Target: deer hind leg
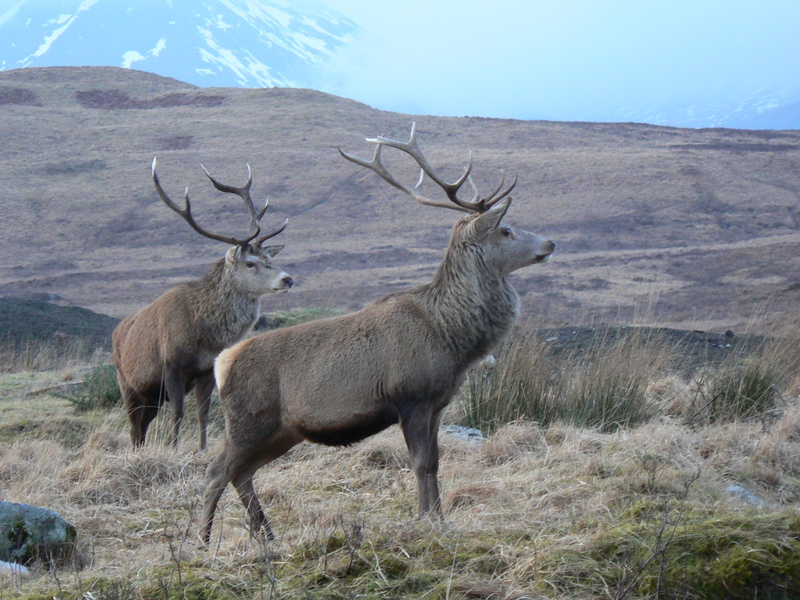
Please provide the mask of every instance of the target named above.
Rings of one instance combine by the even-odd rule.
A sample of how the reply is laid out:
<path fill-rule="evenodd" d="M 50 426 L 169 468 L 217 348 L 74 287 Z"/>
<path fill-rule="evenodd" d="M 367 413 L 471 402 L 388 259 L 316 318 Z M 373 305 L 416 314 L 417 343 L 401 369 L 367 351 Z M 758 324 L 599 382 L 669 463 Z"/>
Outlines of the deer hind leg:
<path fill-rule="evenodd" d="M 158 411 L 158 405 L 145 401 L 142 407 L 140 423 L 139 427 L 140 431 L 140 446 L 144 445 L 146 436 L 150 423 L 156 418 Z"/>
<path fill-rule="evenodd" d="M 212 460 L 207 468 L 206 475 L 206 488 L 204 498 L 204 507 L 202 524 L 201 538 L 204 545 L 208 547 L 210 541 L 211 531 L 214 515 L 219 501 L 227 485 L 231 479 L 227 467 L 227 444 L 222 446 L 222 451 Z"/>
<path fill-rule="evenodd" d="M 228 483 L 233 483 L 250 518 L 251 532 L 254 536 L 263 529 L 270 540 L 275 539 L 253 488 L 253 476 L 259 468 L 285 453 L 303 439 L 299 435 L 286 432 L 276 432 L 271 435 L 266 435 L 266 441 L 254 440 L 252 445 L 245 447 L 236 447 L 229 437 L 225 438 L 221 452 L 211 461 L 206 472 L 206 486 L 201 536 L 204 544 L 209 546 L 214 515 L 219 501 Z"/>
<path fill-rule="evenodd" d="M 267 461 L 260 459 L 256 453 L 243 454 L 230 450 L 232 445 L 226 440 L 222 450 L 209 465 L 206 472 L 206 489 L 204 499 L 203 526 L 201 534 L 203 543 L 208 546 L 210 542 L 211 532 L 215 512 L 220 499 L 228 483 L 232 482 L 236 488 L 241 500 L 247 511 L 251 522 L 251 533 L 254 535 L 263 528 L 267 533 L 270 540 L 275 539 L 255 493 L 252 480 L 255 471 Z"/>
<path fill-rule="evenodd" d="M 198 422 L 200 431 L 199 450 L 202 451 L 206 449 L 207 441 L 207 428 L 211 397 L 215 384 L 213 372 L 203 375 L 197 379 L 195 386 L 195 392 Z"/>
<path fill-rule="evenodd" d="M 436 411 L 422 404 L 417 406 L 406 414 L 401 416 L 401 426 L 416 476 L 418 485 L 419 513 L 437 518 L 442 518 L 442 510 L 437 477 L 439 461 L 438 434 L 440 411 Z"/>
<path fill-rule="evenodd" d="M 236 489 L 242 503 L 247 511 L 250 518 L 250 533 L 253 537 L 257 537 L 263 531 L 270 541 L 275 539 L 273 532 L 256 495 L 253 483 L 253 476 L 256 469 L 249 469 L 247 473 L 242 474 L 233 480 L 233 484 Z"/>

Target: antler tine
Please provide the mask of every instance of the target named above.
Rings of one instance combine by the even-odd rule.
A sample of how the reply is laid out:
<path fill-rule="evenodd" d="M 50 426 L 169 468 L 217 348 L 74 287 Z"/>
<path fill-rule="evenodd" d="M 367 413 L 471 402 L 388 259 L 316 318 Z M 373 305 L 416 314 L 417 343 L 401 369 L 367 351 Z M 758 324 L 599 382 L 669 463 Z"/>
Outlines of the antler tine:
<path fill-rule="evenodd" d="M 262 235 L 258 237 L 254 240 L 254 244 L 259 248 L 263 243 L 263 242 L 277 235 L 283 231 L 286 227 L 288 223 L 289 219 L 287 218 L 282 225 L 272 232 Z"/>
<path fill-rule="evenodd" d="M 468 164 L 460 178 L 452 183 L 446 181 L 433 169 L 416 141 L 416 122 L 413 122 L 408 143 L 381 136 L 374 138 L 367 138 L 367 142 L 390 146 L 409 154 L 419 165 L 423 173 L 428 175 L 432 180 L 444 190 L 449 200 L 465 212 L 481 212 L 480 207 L 474 203 L 461 200 L 457 196 L 458 192 L 470 175 L 473 165 L 473 154 L 471 150 Z M 415 189 L 421 189 L 422 176 Z"/>
<path fill-rule="evenodd" d="M 257 212 L 250 194 L 250 188 L 252 184 L 252 172 L 249 163 L 247 163 L 248 175 L 248 180 L 244 186 L 238 187 L 224 184 L 215 179 L 201 163 L 201 167 L 211 181 L 215 188 L 222 192 L 235 194 L 241 197 L 251 216 L 251 228 L 260 230 L 260 226 L 259 222 L 265 213 L 268 205 L 268 198 L 263 209 Z M 258 236 L 258 231 L 254 234 Z"/>
<path fill-rule="evenodd" d="M 185 208 L 181 209 L 176 203 L 171 200 L 161 186 L 156 170 L 157 158 L 154 158 L 151 169 L 156 190 L 164 203 L 172 210 L 178 214 L 198 233 L 210 239 L 223 242 L 232 245 L 246 245 L 257 236 L 260 230 L 256 222 L 257 227 L 255 232 L 251 233 L 247 238 L 243 239 L 217 234 L 206 230 L 197 224 L 191 213 L 191 205 L 189 197 L 189 189 L 187 185 L 184 196 L 185 202 Z"/>
<path fill-rule="evenodd" d="M 505 179 L 505 174 L 503 170 L 501 170 L 501 181 L 497 187 L 491 194 L 481 201 L 485 206 L 486 210 L 490 209 L 498 202 L 509 194 L 513 190 L 517 183 L 517 176 L 515 172 L 514 179 L 507 189 L 501 192 Z"/>
<path fill-rule="evenodd" d="M 373 171 L 390 184 L 395 187 L 406 193 L 420 203 L 424 205 L 459 210 L 466 212 L 472 212 L 467 209 L 454 204 L 436 201 L 428 198 L 418 193 L 424 174 L 424 170 L 421 171 L 420 180 L 413 190 L 393 177 L 384 166 L 381 161 L 380 156 L 383 145 L 377 144 L 372 160 L 365 160 L 349 154 L 338 148 L 339 153 L 348 160 Z"/>

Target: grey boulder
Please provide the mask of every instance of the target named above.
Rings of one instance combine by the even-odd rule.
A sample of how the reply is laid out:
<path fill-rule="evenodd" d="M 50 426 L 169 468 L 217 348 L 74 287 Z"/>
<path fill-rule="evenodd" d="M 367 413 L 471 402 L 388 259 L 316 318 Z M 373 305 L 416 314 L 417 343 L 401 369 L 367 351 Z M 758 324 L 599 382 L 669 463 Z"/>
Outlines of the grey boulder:
<path fill-rule="evenodd" d="M 64 562 L 72 557 L 77 536 L 76 529 L 54 511 L 29 505 L 0 501 L 0 560 L 24 564 L 37 560 Z"/>

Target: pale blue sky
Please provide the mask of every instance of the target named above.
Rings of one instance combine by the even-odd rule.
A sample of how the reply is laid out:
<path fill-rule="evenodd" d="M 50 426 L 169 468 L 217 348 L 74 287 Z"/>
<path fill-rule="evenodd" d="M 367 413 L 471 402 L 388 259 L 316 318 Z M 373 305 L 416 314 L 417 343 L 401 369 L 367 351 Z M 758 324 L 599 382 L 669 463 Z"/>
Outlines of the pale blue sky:
<path fill-rule="evenodd" d="M 387 109 L 446 115 L 472 115 L 592 120 L 596 115 L 655 102 L 714 101 L 732 94 L 743 97 L 765 88 L 800 90 L 800 3 L 796 0 L 675 0 L 654 2 L 647 0 L 461 0 L 318 0 L 359 22 L 365 31 L 346 62 L 357 66 L 338 93 Z"/>
<path fill-rule="evenodd" d="M 384 109 L 419 114 L 574 120 L 624 120 L 636 110 L 666 103 L 709 108 L 719 101 L 738 101 L 763 92 L 783 94 L 783 101 L 800 102 L 800 2 L 794 0 L 493 0 L 277 0 L 289 2 L 309 2 L 330 7 L 358 23 L 363 30 L 353 46 L 337 60 L 344 75 L 331 79 L 324 90 Z M 0 19 L 19 1 L 0 0 Z M 143 0 L 110 0 L 118 2 L 138 2 Z"/>

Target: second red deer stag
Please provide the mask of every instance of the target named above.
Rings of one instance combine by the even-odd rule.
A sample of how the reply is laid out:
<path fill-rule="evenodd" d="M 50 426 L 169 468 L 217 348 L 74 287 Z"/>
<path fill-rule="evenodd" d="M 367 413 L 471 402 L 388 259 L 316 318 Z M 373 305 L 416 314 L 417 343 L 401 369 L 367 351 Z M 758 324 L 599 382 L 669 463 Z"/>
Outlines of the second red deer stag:
<path fill-rule="evenodd" d="M 516 182 L 503 190 L 503 181 L 489 197 L 460 198 L 460 188 L 469 178 L 472 160 L 459 180 L 449 184 L 432 169 L 417 144 L 413 125 L 408 143 L 381 137 L 367 140 L 377 144 L 374 157 L 368 161 L 340 152 L 349 160 L 370 169 L 422 204 L 453 209 L 468 213 L 454 225 L 447 253 L 430 283 L 388 295 L 357 313 L 265 333 L 244 341 L 222 352 L 214 364 L 226 426 L 220 450 L 208 466 L 201 537 L 208 545 L 216 506 L 228 483 L 232 482 L 249 515 L 252 534 L 263 529 L 271 539 L 272 532 L 254 491 L 253 473 L 303 440 L 329 445 L 350 445 L 399 422 L 418 482 L 419 513 L 442 516 L 437 476 L 439 459 L 437 436 L 441 412 L 451 400 L 469 367 L 487 355 L 509 332 L 518 314 L 519 298 L 507 278 L 510 273 L 528 265 L 545 262 L 555 250 L 553 241 L 502 223 L 512 201 L 508 195 Z M 381 161 L 381 152 L 386 146 L 398 149 L 413 157 L 421 168 L 420 182 L 412 189 L 390 174 Z M 425 174 L 445 191 L 448 201 L 437 201 L 421 195 L 420 188 Z"/>
<path fill-rule="evenodd" d="M 148 427 L 166 399 L 172 406 L 172 442 L 176 445 L 183 415 L 184 395 L 194 387 L 200 431 L 199 448 L 205 449 L 210 397 L 214 387 L 213 361 L 220 351 L 240 340 L 249 332 L 259 315 L 259 297 L 270 292 L 284 292 L 293 286 L 292 278 L 272 263 L 272 259 L 284 246 L 263 246 L 264 242 L 284 230 L 286 223 L 270 233 L 261 234 L 260 221 L 266 210 L 268 201 L 260 212 L 256 211 L 250 196 L 252 177 L 248 164 L 249 180 L 240 188 L 219 183 L 202 167 L 217 190 L 241 196 L 250 216 L 250 233 L 244 238 L 215 234 L 200 227 L 193 218 L 187 188 L 185 195 L 185 207 L 181 208 L 168 197 L 158 181 L 155 158 L 151 168 L 156 190 L 166 205 L 183 217 L 194 230 L 203 236 L 233 246 L 201 279 L 175 286 L 153 302 L 121 321 L 112 334 L 113 356 L 125 409 L 131 423 L 131 437 L 134 448 L 144 444 Z"/>

